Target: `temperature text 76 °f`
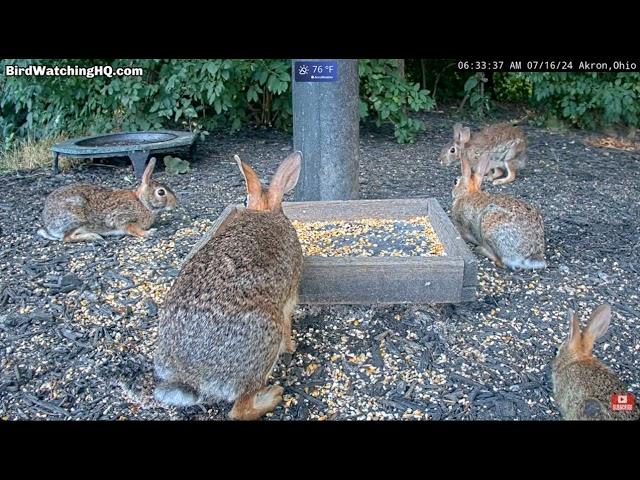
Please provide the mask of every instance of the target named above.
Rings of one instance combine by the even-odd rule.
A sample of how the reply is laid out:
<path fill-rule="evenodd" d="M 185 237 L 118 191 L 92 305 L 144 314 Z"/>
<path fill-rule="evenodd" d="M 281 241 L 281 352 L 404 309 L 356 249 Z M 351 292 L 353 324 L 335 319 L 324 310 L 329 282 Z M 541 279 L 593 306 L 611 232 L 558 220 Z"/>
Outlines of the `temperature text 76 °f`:
<path fill-rule="evenodd" d="M 337 80 L 337 61 L 296 61 L 294 65 L 295 79 L 296 82 L 332 82 Z"/>

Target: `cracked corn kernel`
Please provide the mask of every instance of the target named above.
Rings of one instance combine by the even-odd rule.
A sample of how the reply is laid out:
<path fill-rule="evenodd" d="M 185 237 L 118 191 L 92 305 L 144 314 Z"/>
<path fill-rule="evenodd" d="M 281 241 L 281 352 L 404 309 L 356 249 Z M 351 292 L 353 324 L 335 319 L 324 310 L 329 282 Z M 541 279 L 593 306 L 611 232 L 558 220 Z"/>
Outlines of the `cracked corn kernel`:
<path fill-rule="evenodd" d="M 310 363 L 305 369 L 305 373 L 308 375 L 312 375 L 319 367 L 319 365 L 315 363 Z"/>
<path fill-rule="evenodd" d="M 289 395 L 285 395 L 283 399 L 285 407 L 289 408 L 290 407 L 297 404 L 298 403 L 296 398 L 293 396 Z"/>
<path fill-rule="evenodd" d="M 355 364 L 359 364 L 363 363 L 366 359 L 366 354 L 361 353 L 363 354 L 355 355 L 348 355 L 348 361 L 351 363 Z"/>

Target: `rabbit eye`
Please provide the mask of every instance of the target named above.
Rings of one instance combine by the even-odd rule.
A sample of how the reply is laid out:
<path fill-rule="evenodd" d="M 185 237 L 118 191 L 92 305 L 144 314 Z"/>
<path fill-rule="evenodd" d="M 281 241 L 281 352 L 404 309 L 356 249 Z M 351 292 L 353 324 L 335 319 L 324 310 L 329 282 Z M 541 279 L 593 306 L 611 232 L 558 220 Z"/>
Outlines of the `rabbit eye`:
<path fill-rule="evenodd" d="M 156 192 L 158 196 L 164 196 L 166 193 L 164 189 L 158 189 Z"/>
<path fill-rule="evenodd" d="M 451 147 L 450 152 L 451 153 L 455 153 L 455 147 Z"/>

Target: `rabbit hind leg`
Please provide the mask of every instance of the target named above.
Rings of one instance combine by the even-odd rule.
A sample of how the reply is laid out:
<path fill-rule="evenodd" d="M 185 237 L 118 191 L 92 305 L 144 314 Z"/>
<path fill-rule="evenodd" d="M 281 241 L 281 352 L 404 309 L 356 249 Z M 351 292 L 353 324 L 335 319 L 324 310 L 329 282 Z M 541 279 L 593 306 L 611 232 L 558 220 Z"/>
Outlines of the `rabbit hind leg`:
<path fill-rule="evenodd" d="M 474 234 L 468 231 L 461 231 L 461 235 L 464 240 L 475 245 L 479 245 L 480 243 Z"/>
<path fill-rule="evenodd" d="M 257 420 L 267 413 L 273 411 L 282 400 L 283 387 L 279 386 L 268 386 L 259 390 L 250 392 L 242 395 L 236 399 L 232 409 L 229 414 L 229 418 L 235 420 Z"/>
<path fill-rule="evenodd" d="M 504 268 L 504 264 L 500 258 L 494 253 L 490 247 L 480 245 L 480 246 L 477 247 L 478 254 L 479 253 L 486 257 L 495 263 L 498 267 L 503 268 Z"/>
<path fill-rule="evenodd" d="M 287 301 L 283 309 L 283 344 L 280 350 L 293 354 L 296 349 L 296 344 L 292 336 L 292 326 L 293 312 L 297 303 L 297 293 L 294 292 Z"/>
<path fill-rule="evenodd" d="M 63 237 L 63 242 L 72 243 L 70 242 L 93 241 L 104 241 L 103 237 L 97 233 L 90 231 L 87 227 L 83 226 L 79 226 L 65 233 Z"/>
<path fill-rule="evenodd" d="M 510 183 L 514 181 L 516 177 L 517 168 L 516 159 L 512 159 L 505 162 L 507 173 L 505 177 L 493 180 L 493 185 L 497 185 Z"/>
<path fill-rule="evenodd" d="M 228 417 L 233 420 L 256 420 L 269 412 L 273 411 L 282 400 L 283 387 L 277 385 L 271 386 L 267 386 L 269 376 L 278 361 L 278 350 L 272 352 L 272 360 L 267 364 L 271 367 L 262 372 L 263 379 L 247 389 L 249 392 L 237 396 Z"/>
<path fill-rule="evenodd" d="M 495 180 L 499 178 L 504 175 L 504 171 L 503 168 L 499 167 L 495 167 L 497 168 L 492 169 L 490 173 L 491 179 L 491 180 Z"/>

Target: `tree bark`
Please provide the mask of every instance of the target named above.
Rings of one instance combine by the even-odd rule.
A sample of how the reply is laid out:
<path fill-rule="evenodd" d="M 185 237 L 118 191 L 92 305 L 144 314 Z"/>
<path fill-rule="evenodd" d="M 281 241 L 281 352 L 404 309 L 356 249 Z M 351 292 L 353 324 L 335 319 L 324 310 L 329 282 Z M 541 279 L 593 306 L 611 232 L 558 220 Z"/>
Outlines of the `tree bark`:
<path fill-rule="evenodd" d="M 293 115 L 294 149 L 303 152 L 302 170 L 295 194 L 296 201 L 346 200 L 359 198 L 359 81 L 357 60 L 337 60 L 337 80 L 333 82 L 296 82 L 294 71 L 293 94 Z"/>
<path fill-rule="evenodd" d="M 398 74 L 400 78 L 404 79 L 405 77 L 405 60 L 403 59 L 397 59 L 398 69 Z"/>

